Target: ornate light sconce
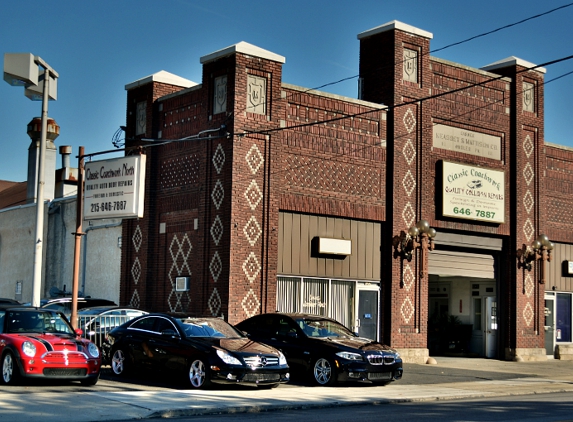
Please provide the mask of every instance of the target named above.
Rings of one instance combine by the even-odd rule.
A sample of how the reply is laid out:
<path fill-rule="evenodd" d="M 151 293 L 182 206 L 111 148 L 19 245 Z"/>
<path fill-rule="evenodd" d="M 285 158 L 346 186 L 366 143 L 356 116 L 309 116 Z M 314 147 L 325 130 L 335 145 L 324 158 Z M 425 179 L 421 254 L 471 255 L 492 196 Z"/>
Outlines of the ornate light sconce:
<path fill-rule="evenodd" d="M 517 250 L 518 268 L 523 268 L 530 272 L 534 261 L 541 260 L 542 262 L 540 284 L 545 284 L 546 262 L 551 262 L 551 252 L 554 247 L 553 243 L 548 238 L 545 234 L 540 234 L 531 244 L 529 247 L 524 244 L 522 248 Z"/>
<path fill-rule="evenodd" d="M 413 226 L 408 229 L 408 233 L 401 231 L 400 235 L 394 236 L 392 243 L 394 250 L 394 258 L 401 258 L 402 261 L 406 259 L 409 263 L 412 258 L 413 251 L 419 248 L 421 250 L 420 271 L 420 277 L 421 279 L 425 277 L 424 262 L 424 251 L 432 251 L 434 248 L 434 242 L 433 240 L 436 235 L 436 230 L 430 226 L 426 220 L 420 220 Z"/>

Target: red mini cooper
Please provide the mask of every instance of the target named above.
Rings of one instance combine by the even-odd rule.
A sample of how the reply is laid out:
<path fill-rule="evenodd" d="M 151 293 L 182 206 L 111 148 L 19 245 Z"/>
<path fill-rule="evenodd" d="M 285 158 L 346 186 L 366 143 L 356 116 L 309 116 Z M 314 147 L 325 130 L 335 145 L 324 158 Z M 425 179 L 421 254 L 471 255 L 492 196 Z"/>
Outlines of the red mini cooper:
<path fill-rule="evenodd" d="M 86 339 L 80 338 L 81 330 L 74 330 L 64 315 L 53 310 L 29 307 L 1 307 L 0 312 L 0 335 L 1 381 L 5 384 L 16 384 L 21 377 L 52 379 L 77 380 L 86 385 L 95 385 L 99 378 L 101 366 L 101 358 L 99 349 L 95 344 Z"/>

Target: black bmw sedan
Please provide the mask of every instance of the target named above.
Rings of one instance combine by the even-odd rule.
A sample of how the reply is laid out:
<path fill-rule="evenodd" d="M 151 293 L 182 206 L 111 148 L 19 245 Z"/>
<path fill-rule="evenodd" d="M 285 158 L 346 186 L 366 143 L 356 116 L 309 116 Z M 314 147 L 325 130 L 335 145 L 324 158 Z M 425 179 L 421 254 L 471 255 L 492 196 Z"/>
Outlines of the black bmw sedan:
<path fill-rule="evenodd" d="M 387 384 L 402 377 L 402 360 L 398 352 L 383 344 L 367 339 L 358 337 L 343 325 L 332 319 L 320 316 L 305 314 L 274 313 L 254 316 L 236 325 L 236 327 L 246 333 L 253 340 L 268 344 L 282 351 L 285 355 L 293 375 L 310 375 L 312 380 L 319 385 L 331 386 L 338 382 L 349 381 L 368 381 L 379 384 Z"/>
<path fill-rule="evenodd" d="M 214 383 L 236 384 L 243 383 L 266 388 L 273 388 L 289 380 L 289 369 L 284 354 L 272 347 L 258 343 L 246 337 L 225 321 L 218 318 L 194 318 L 178 314 L 148 314 L 133 319 L 107 333 L 111 348 L 111 368 L 116 375 L 121 375 L 132 370 L 136 367 L 183 373 L 187 375 L 190 386 L 194 388 L 202 388 Z"/>

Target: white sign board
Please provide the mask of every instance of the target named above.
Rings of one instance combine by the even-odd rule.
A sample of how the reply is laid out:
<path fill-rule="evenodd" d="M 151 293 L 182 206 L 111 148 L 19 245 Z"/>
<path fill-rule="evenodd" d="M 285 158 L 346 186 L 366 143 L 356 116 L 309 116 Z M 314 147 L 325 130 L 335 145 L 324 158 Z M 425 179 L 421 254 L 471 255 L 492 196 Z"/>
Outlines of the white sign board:
<path fill-rule="evenodd" d="M 433 147 L 487 158 L 491 158 L 497 160 L 501 160 L 501 138 L 499 137 L 473 131 L 440 124 L 433 125 Z"/>
<path fill-rule="evenodd" d="M 85 163 L 84 180 L 84 220 L 112 218 L 143 218 L 145 178 L 145 171 L 146 155 L 138 155 Z"/>
<path fill-rule="evenodd" d="M 505 173 L 501 171 L 447 162 L 443 161 L 442 174 L 442 212 L 443 216 L 498 223 L 504 223 L 505 197 Z"/>

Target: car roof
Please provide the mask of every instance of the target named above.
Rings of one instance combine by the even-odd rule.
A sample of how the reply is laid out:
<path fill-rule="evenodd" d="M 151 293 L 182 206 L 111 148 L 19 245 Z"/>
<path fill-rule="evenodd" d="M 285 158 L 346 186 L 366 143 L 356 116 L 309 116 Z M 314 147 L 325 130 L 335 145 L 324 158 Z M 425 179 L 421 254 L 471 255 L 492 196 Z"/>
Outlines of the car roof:
<path fill-rule="evenodd" d="M 78 301 L 87 302 L 99 302 L 106 303 L 110 305 L 117 306 L 117 304 L 111 300 L 99 298 L 85 297 L 78 297 L 77 299 Z M 67 302 L 73 301 L 71 296 L 67 296 L 65 297 L 64 297 L 44 299 L 41 301 L 46 301 L 46 303 Z"/>
<path fill-rule="evenodd" d="M 86 313 L 92 312 L 98 314 L 96 313 L 101 313 L 105 312 L 109 310 L 125 310 L 138 311 L 143 312 L 147 314 L 149 312 L 134 307 L 126 306 L 100 305 L 102 306 L 92 306 L 81 309 L 81 313 L 88 314 Z"/>
<path fill-rule="evenodd" d="M 20 302 L 14 299 L 8 298 L 0 298 L 0 304 L 17 304 L 15 305 L 21 304 Z"/>
<path fill-rule="evenodd" d="M 269 313 L 257 315 L 257 317 L 259 317 L 267 315 L 280 315 L 292 318 L 293 319 L 298 319 L 321 320 L 325 320 L 336 321 L 330 317 L 313 314 L 304 313 L 282 312 L 277 312 L 275 313 Z"/>

